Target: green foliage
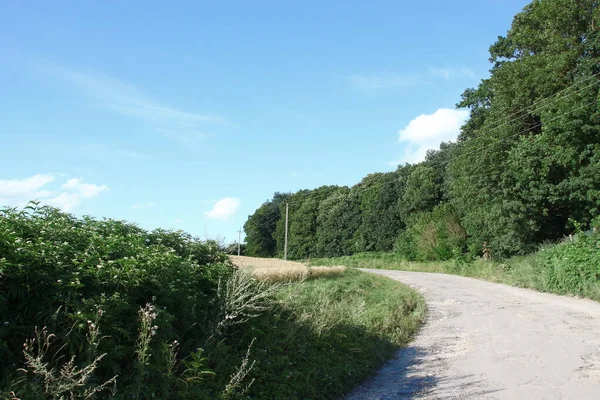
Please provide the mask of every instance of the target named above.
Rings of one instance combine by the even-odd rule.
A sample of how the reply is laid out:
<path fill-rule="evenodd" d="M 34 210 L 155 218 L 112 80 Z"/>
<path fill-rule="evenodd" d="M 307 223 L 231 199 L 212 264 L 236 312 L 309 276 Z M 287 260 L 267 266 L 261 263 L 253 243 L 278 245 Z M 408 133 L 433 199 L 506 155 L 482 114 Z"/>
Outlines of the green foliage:
<path fill-rule="evenodd" d="M 411 172 L 406 181 L 406 185 L 400 201 L 402 212 L 406 217 L 415 212 L 419 212 L 430 211 L 440 201 L 441 195 L 441 189 L 440 185 L 436 180 L 436 171 L 431 167 L 424 165 L 418 165 Z"/>
<path fill-rule="evenodd" d="M 556 243 L 576 229 L 575 221 L 580 221 L 584 228 L 600 229 L 600 7 L 598 0 L 534 0 L 514 17 L 509 31 L 490 46 L 491 75 L 477 86 L 464 91 L 456 107 L 469 109 L 470 117 L 462 128 L 457 143 L 441 143 L 439 150 L 430 151 L 422 163 L 400 166 L 395 172 L 370 174 L 351 189 L 343 188 L 317 199 L 310 190 L 296 193 L 302 204 L 291 218 L 290 254 L 298 258 L 330 257 L 395 250 L 395 256 L 380 256 L 374 262 L 378 264 L 385 258 L 394 265 L 411 268 L 410 260 L 454 260 L 431 267 L 440 271 L 487 278 L 555 292 L 581 293 L 591 296 L 597 262 L 593 239 L 579 235 L 576 241 L 528 256 L 545 243 Z M 342 259 L 354 263 L 369 257 L 358 256 Z M 278 244 L 281 239 L 283 223 L 279 221 Z M 487 260 L 472 261 L 481 255 Z"/>
<path fill-rule="evenodd" d="M 439 150 L 429 151 L 424 162 L 400 166 L 395 172 L 370 174 L 348 192 L 336 192 L 335 197 L 314 197 L 314 191 L 301 191 L 293 195 L 300 200 L 290 220 L 290 253 L 295 258 L 319 257 L 396 249 L 410 259 L 448 259 L 453 250 L 467 248 L 470 256 L 482 255 L 485 246 L 495 260 L 534 251 L 541 243 L 559 240 L 573 230 L 571 218 L 588 225 L 600 210 L 600 95 L 600 7 L 597 0 L 534 0 L 516 15 L 509 31 L 490 47 L 491 76 L 474 88 L 466 89 L 457 105 L 470 110 L 470 117 L 463 127 L 457 143 L 441 143 Z M 460 235 L 459 243 L 445 243 L 443 225 L 448 223 L 446 217 L 436 225 L 430 218 L 435 207 L 450 203 L 466 236 Z M 283 240 L 283 221 L 278 221 L 277 242 L 281 252 Z M 263 253 L 272 254 L 266 246 Z"/>
<path fill-rule="evenodd" d="M 592 293 L 597 294 L 600 289 L 600 235 L 592 232 L 586 233 L 580 231 L 571 241 L 567 241 L 553 247 L 541 251 L 537 261 L 542 274 L 547 277 L 546 288 L 550 291 L 561 293 L 567 293 L 588 296 Z"/>
<path fill-rule="evenodd" d="M 331 257 L 352 254 L 356 247 L 353 239 L 354 233 L 358 228 L 361 222 L 358 198 L 347 188 L 341 188 L 321 202 L 317 219 L 316 245 L 317 253 L 322 256 Z"/>
<path fill-rule="evenodd" d="M 267 201 L 250 216 L 244 225 L 244 229 L 246 236 L 245 240 L 247 246 L 246 251 L 248 256 L 261 257 L 274 257 L 277 253 L 277 244 L 275 234 L 277 223 L 281 216 L 280 206 L 288 199 L 289 194 L 275 193 L 272 200 Z"/>
<path fill-rule="evenodd" d="M 395 251 L 404 256 L 408 260 L 428 261 L 441 260 L 447 260 L 461 254 L 466 248 L 466 233 L 462 227 L 458 218 L 451 205 L 446 203 L 436 207 L 430 212 L 425 212 L 415 215 L 409 226 L 397 239 Z"/>
<path fill-rule="evenodd" d="M 323 186 L 308 193 L 304 201 L 300 204 L 292 204 L 289 223 L 289 253 L 288 255 L 290 259 L 307 259 L 317 254 L 317 245 L 316 241 L 317 225 L 317 220 L 320 203 L 340 188 L 336 186 Z"/>
<path fill-rule="evenodd" d="M 3 324 L 0 330 L 0 357 L 4 360 L 0 372 L 0 382 L 7 381 L 14 372 L 10 366 L 24 364 L 23 341 L 33 336 L 35 327 L 44 327 L 57 338 L 46 350 L 44 359 L 51 360 L 47 368 L 61 368 L 63 360 L 74 359 L 73 368 L 94 361 L 90 354 L 105 354 L 95 369 L 93 381 L 106 381 L 118 375 L 118 387 L 123 394 L 140 392 L 143 398 L 151 392 L 164 398 L 169 397 L 161 363 L 165 356 L 161 343 L 180 342 L 180 354 L 184 359 L 212 334 L 208 321 L 218 313 L 219 306 L 215 301 L 218 280 L 228 275 L 231 269 L 225 255 L 212 243 L 204 243 L 182 232 L 156 230 L 150 233 L 123 221 L 106 220 L 100 221 L 86 217 L 79 219 L 52 208 L 32 205 L 23 211 L 8 209 L 0 211 L 0 252 L 1 256 L 0 309 Z M 143 360 L 143 376 L 139 378 L 148 385 L 140 385 L 134 376 L 139 367 L 136 363 L 135 344 L 139 335 L 137 312 L 148 303 L 155 303 L 156 313 L 152 341 L 148 341 L 146 352 L 155 356 Z M 90 343 L 91 324 L 100 325 L 102 340 L 97 343 Z"/>
<path fill-rule="evenodd" d="M 516 16 L 509 32 L 490 47 L 490 61 L 494 63 L 491 77 L 482 82 L 478 88 L 466 90 L 458 106 L 471 108 L 471 119 L 463 128 L 459 145 L 449 165 L 449 182 L 451 199 L 460 214 L 473 248 L 480 248 L 485 241 L 497 257 L 530 251 L 533 245 L 562 237 L 571 228 L 568 223 L 569 217 L 588 222 L 600 205 L 599 182 L 591 177 L 598 174 L 598 153 L 600 121 L 598 103 L 599 83 L 600 39 L 597 27 L 599 9 L 597 1 L 589 0 L 583 1 L 561 0 L 543 1 L 535 0 Z"/>
<path fill-rule="evenodd" d="M 223 250 L 226 254 L 231 255 L 238 255 L 238 244 L 237 242 L 233 242 L 226 246 Z M 239 245 L 240 255 L 242 256 L 246 256 L 247 251 L 247 247 L 246 243 L 240 243 Z"/>
<path fill-rule="evenodd" d="M 403 225 L 397 206 L 398 198 L 401 194 L 403 184 L 401 172 L 392 172 L 383 174 L 372 174 L 363 179 L 360 183 L 354 186 L 352 190 L 359 197 L 361 222 L 354 235 L 356 245 L 352 252 L 361 251 L 382 251 L 391 250 L 396 237 Z"/>

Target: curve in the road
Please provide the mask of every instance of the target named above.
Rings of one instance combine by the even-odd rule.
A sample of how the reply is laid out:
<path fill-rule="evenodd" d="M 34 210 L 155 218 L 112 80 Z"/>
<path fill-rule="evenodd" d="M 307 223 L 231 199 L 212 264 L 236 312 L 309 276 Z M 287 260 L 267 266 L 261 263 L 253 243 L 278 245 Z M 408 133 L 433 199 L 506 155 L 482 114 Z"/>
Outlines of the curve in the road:
<path fill-rule="evenodd" d="M 462 277 L 440 274 L 377 270 L 364 270 L 401 281 L 420 291 L 426 298 L 429 309 L 427 321 L 413 342 L 403 350 L 374 377 L 353 391 L 346 400 L 383 399 L 531 399 L 600 400 L 600 304 L 592 301 L 548 294 Z"/>

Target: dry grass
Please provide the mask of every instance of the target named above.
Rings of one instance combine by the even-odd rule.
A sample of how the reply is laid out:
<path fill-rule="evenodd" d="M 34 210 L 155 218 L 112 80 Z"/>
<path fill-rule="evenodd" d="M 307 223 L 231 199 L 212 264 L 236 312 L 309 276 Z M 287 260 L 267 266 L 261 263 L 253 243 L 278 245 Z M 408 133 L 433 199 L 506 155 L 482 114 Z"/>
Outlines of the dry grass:
<path fill-rule="evenodd" d="M 262 281 L 292 281 L 310 278 L 337 276 L 342 275 L 347 268 L 343 266 L 315 267 L 309 267 L 302 263 L 272 258 L 259 258 L 240 256 L 230 256 L 232 263 L 241 269 L 250 269 L 253 277 Z"/>

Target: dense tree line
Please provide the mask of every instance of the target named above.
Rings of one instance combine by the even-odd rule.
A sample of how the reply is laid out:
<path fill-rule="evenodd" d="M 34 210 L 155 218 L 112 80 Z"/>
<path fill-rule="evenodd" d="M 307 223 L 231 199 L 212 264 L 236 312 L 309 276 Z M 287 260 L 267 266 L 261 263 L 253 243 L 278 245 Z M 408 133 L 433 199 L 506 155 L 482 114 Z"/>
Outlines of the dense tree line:
<path fill-rule="evenodd" d="M 438 150 L 430 151 L 423 163 L 402 165 L 394 172 L 370 174 L 354 187 L 326 187 L 289 194 L 277 193 L 251 215 L 245 225 L 248 255 L 275 256 L 283 254 L 285 202 L 290 206 L 289 255 L 296 259 L 337 256 L 366 251 L 398 251 L 413 259 L 447 259 L 458 253 L 482 254 L 485 248 L 498 257 L 526 253 L 542 242 L 556 240 L 570 233 L 576 223 L 587 225 L 600 211 L 600 0 L 535 0 L 514 17 L 510 30 L 490 47 L 491 74 L 476 87 L 465 90 L 456 107 L 470 109 L 470 117 L 463 127 L 456 143 L 443 143 Z"/>

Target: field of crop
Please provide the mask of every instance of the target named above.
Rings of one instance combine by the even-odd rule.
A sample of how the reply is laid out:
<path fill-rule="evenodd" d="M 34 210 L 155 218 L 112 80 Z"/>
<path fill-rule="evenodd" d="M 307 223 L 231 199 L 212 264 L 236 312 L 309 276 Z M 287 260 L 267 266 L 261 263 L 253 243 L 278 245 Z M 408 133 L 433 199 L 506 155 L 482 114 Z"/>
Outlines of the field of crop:
<path fill-rule="evenodd" d="M 343 275 L 346 269 L 344 266 L 320 266 L 310 267 L 299 262 L 288 261 L 272 258 L 262 258 L 239 256 L 230 256 L 232 263 L 239 268 L 250 270 L 253 277 L 259 280 L 264 281 L 278 282 L 283 281 L 292 281 L 313 278 L 337 276 Z"/>

